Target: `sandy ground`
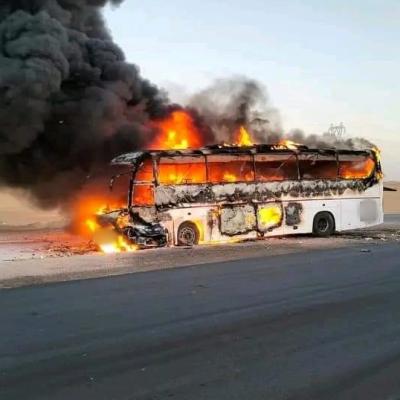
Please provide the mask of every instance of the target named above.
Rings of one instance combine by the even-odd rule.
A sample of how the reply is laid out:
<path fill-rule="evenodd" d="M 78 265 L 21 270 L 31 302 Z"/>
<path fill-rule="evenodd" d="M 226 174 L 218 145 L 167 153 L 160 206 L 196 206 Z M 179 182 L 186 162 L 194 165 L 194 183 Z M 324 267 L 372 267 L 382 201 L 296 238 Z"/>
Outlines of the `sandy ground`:
<path fill-rule="evenodd" d="M 400 215 L 388 215 L 384 225 L 368 230 L 350 232 L 336 235 L 330 238 L 316 238 L 309 236 L 295 236 L 275 238 L 231 244 L 198 246 L 193 248 L 171 248 L 144 250 L 135 252 L 106 255 L 97 252 L 91 243 L 59 230 L 14 231 L 0 232 L 0 288 L 5 288 L 51 282 L 91 278 L 186 266 L 248 258 L 268 256 L 352 246 L 358 246 L 360 251 L 368 252 L 370 244 L 386 242 L 400 242 Z"/>
<path fill-rule="evenodd" d="M 384 209 L 385 213 L 400 213 L 400 182 L 387 182 L 386 181 L 385 186 L 395 189 L 397 189 L 397 192 L 384 192 Z"/>

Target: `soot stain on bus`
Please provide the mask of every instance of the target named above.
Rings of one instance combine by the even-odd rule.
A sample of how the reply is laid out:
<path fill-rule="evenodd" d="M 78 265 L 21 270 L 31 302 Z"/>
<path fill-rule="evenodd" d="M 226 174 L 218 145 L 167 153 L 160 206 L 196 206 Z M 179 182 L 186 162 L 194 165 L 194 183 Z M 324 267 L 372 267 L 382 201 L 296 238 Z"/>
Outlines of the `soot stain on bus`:
<path fill-rule="evenodd" d="M 171 245 L 187 245 L 224 240 L 263 237 L 275 231 L 293 233 L 305 222 L 307 212 L 302 205 L 306 199 L 317 199 L 323 201 L 349 193 L 360 194 L 379 183 L 382 177 L 380 160 L 373 150 L 360 151 L 327 149 L 309 149 L 303 146 L 295 150 L 278 149 L 273 145 L 258 145 L 243 147 L 221 145 L 192 150 L 156 150 L 123 154 L 112 161 L 113 165 L 128 167 L 131 178 L 126 208 L 109 212 L 99 218 L 112 226 L 134 243 L 144 247 Z M 177 174 L 179 164 L 185 172 L 184 177 Z M 223 172 L 229 163 L 232 171 Z M 241 167 L 236 169 L 235 162 Z M 369 201 L 369 206 L 376 206 Z M 293 231 L 286 232 L 287 227 Z"/>
<path fill-rule="evenodd" d="M 285 208 L 285 214 L 286 218 L 285 221 L 288 226 L 295 226 L 300 224 L 301 220 L 301 215 L 303 211 L 303 207 L 301 203 L 297 203 L 291 202 Z"/>

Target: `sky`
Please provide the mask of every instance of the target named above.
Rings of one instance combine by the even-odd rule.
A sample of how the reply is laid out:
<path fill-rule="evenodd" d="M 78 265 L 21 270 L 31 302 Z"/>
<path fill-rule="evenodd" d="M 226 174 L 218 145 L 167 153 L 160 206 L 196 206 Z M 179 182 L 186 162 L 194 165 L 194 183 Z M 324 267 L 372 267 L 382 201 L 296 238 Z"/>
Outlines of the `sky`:
<path fill-rule="evenodd" d="M 377 144 L 382 150 L 386 179 L 400 179 L 397 153 L 400 149 L 400 23 L 400 0 L 246 0 L 169 0 L 149 0 L 143 1 L 126 0 L 118 8 L 106 8 L 105 16 L 114 39 L 125 51 L 127 59 L 139 66 L 142 75 L 170 92 L 170 97 L 176 101 L 207 86 L 215 79 L 243 75 L 257 80 L 266 86 L 271 101 L 280 111 L 283 127 L 287 131 L 298 127 L 308 133 L 323 133 L 332 124 L 345 123 L 348 137 L 363 136 Z"/>

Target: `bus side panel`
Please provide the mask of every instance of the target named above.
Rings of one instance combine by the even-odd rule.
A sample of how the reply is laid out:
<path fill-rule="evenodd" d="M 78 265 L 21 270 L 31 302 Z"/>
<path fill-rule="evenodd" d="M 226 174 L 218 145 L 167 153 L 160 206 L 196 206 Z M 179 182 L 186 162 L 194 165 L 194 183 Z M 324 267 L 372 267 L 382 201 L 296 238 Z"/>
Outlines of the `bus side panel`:
<path fill-rule="evenodd" d="M 382 212 L 380 199 L 374 198 L 368 199 L 347 199 L 342 201 L 342 215 L 344 215 L 343 222 L 340 230 L 346 230 L 370 227 L 383 223 L 383 212 Z"/>
<path fill-rule="evenodd" d="M 257 233 L 255 230 L 244 234 L 232 235 L 233 236 L 221 234 L 219 216 L 220 211 L 218 206 L 210 206 L 190 206 L 168 210 L 168 212 L 172 218 L 173 222 L 173 244 L 177 245 L 178 242 L 177 237 L 179 226 L 184 222 L 193 222 L 197 227 L 200 234 L 200 243 L 227 242 L 235 240 L 252 239 L 257 238 Z"/>
<path fill-rule="evenodd" d="M 334 218 L 336 226 L 340 226 L 341 220 L 340 204 L 342 200 L 332 200 L 320 199 L 316 200 L 299 200 L 295 202 L 284 202 L 285 217 L 284 222 L 284 234 L 295 234 L 312 233 L 313 229 L 313 223 L 315 215 L 319 212 L 330 212 Z M 291 221 L 291 209 L 295 204 L 301 206 L 300 216 L 300 220 L 298 224 L 292 223 L 295 221 Z"/>
<path fill-rule="evenodd" d="M 339 230 L 348 230 L 369 227 L 377 225 L 383 222 L 383 213 L 381 212 L 380 199 L 374 198 L 367 198 L 365 199 L 346 199 L 342 200 L 342 215 L 344 216 L 342 224 Z"/>
<path fill-rule="evenodd" d="M 342 223 L 338 229 L 339 230 L 348 230 L 369 227 L 383 223 L 383 208 L 382 204 L 383 184 L 379 183 L 368 189 L 366 191 L 351 198 L 351 193 L 346 193 L 346 197 L 341 200 L 341 205 Z"/>
<path fill-rule="evenodd" d="M 172 243 L 176 246 L 178 242 L 177 237 L 178 230 L 180 225 L 184 222 L 193 222 L 197 227 L 199 231 L 200 235 L 200 242 L 208 241 L 210 240 L 207 221 L 208 211 L 213 207 L 205 206 L 190 206 L 192 207 L 176 208 L 172 209 L 164 212 L 164 213 L 168 212 L 172 219 L 173 223 L 173 232 L 171 232 L 173 239 Z"/>
<path fill-rule="evenodd" d="M 284 234 L 284 217 L 283 203 L 280 201 L 274 201 L 270 202 L 257 204 L 257 227 L 261 234 L 265 237 L 276 236 L 280 236 Z"/>

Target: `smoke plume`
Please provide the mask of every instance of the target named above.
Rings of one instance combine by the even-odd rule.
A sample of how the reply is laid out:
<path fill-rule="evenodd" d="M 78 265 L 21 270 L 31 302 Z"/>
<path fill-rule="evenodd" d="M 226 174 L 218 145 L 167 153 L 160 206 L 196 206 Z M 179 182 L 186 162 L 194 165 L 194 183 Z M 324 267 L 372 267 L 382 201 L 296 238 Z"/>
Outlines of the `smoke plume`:
<path fill-rule="evenodd" d="M 189 106 L 195 108 L 203 120 L 211 129 L 214 133 L 214 139 L 218 142 L 226 141 L 231 144 L 234 138 L 232 136 L 236 131 L 239 126 L 244 125 L 251 131 L 256 142 L 265 143 L 276 143 L 278 139 L 282 137 L 282 131 L 280 118 L 278 110 L 273 107 L 270 102 L 266 90 L 262 84 L 254 80 L 243 77 L 235 77 L 228 79 L 218 79 L 211 86 L 196 94 L 189 101 Z"/>
<path fill-rule="evenodd" d="M 169 104 L 166 94 L 141 76 L 136 66 L 126 62 L 122 51 L 113 41 L 101 14 L 101 8 L 107 4 L 119 5 L 123 0 L 0 0 L 0 185 L 27 189 L 43 208 L 67 204 L 87 181 L 87 177 L 98 174 L 116 154 L 146 147 L 156 134 L 152 121 L 181 106 Z M 219 81 L 191 98 L 187 108 L 202 131 L 207 144 L 218 142 L 232 142 L 232 136 L 240 125 L 245 125 L 254 136 L 256 142 L 277 143 L 283 136 L 279 113 L 270 103 L 264 87 L 254 80 L 239 77 Z M 288 135 L 295 141 L 316 146 L 338 145 L 350 148 L 354 146 L 354 142 L 332 143 L 332 139 L 305 135 L 299 130 Z"/>
<path fill-rule="evenodd" d="M 164 93 L 141 77 L 137 67 L 125 61 L 123 52 L 112 40 L 103 20 L 100 10 L 106 4 L 107 0 L 9 0 L 0 2 L 0 182 L 5 185 L 29 189 L 42 206 L 58 205 L 79 188 L 89 174 L 108 163 L 114 155 L 143 146 L 151 133 L 146 126 L 149 119 L 159 116 L 166 110 L 168 102 Z M 107 1 L 116 6 L 120 0 Z"/>

